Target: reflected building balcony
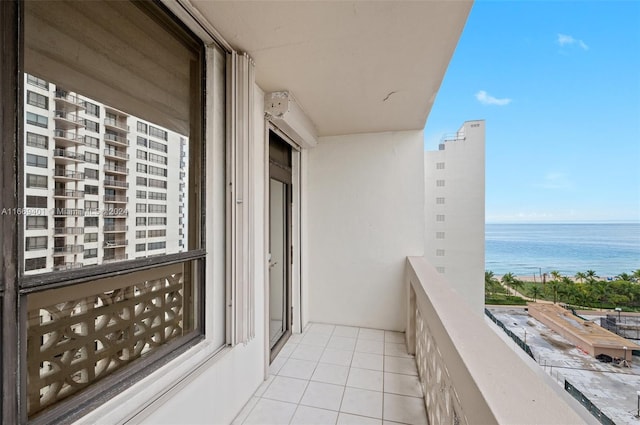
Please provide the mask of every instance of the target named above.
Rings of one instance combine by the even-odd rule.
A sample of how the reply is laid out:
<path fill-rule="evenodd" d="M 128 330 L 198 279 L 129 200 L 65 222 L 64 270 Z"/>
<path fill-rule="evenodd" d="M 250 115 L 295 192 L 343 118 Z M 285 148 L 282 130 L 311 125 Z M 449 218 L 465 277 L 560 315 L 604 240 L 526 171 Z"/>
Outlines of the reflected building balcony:
<path fill-rule="evenodd" d="M 85 193 L 84 191 L 68 189 L 60 188 L 56 188 L 54 191 L 54 198 L 61 199 L 80 199 L 84 198 Z"/>
<path fill-rule="evenodd" d="M 79 163 L 84 161 L 84 155 L 80 153 L 75 152 L 69 149 L 54 149 L 53 154 L 54 160 L 58 163 Z"/>
<path fill-rule="evenodd" d="M 54 256 L 71 254 L 76 254 L 83 253 L 84 251 L 84 245 L 77 245 L 70 244 L 62 246 L 57 246 L 53 248 L 53 254 Z"/>

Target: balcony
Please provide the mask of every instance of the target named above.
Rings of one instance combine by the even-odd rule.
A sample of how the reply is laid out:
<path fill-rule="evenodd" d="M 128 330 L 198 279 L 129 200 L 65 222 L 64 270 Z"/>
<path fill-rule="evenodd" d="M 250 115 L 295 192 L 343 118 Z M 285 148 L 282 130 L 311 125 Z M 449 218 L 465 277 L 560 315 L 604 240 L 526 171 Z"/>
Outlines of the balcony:
<path fill-rule="evenodd" d="M 84 216 L 84 209 L 70 208 L 54 208 L 53 211 L 53 215 L 56 216 L 60 217 L 65 216 Z"/>
<path fill-rule="evenodd" d="M 129 173 L 129 169 L 126 167 L 110 164 L 105 164 L 104 167 L 104 171 L 107 172 L 126 175 Z"/>
<path fill-rule="evenodd" d="M 115 144 L 125 146 L 129 146 L 129 140 L 125 137 L 109 133 L 105 133 L 104 136 L 104 141 L 109 143 L 110 144 Z"/>
<path fill-rule="evenodd" d="M 407 306 L 406 343 L 409 353 L 414 354 L 421 388 L 424 394 L 427 414 L 430 423 L 458 423 L 462 424 L 485 423 L 531 423 L 560 424 L 593 422 L 587 411 L 580 408 L 561 387 L 557 385 L 544 374 L 535 363 L 531 364 L 503 342 L 498 335 L 489 328 L 483 317 L 472 312 L 461 298 L 435 269 L 423 257 L 410 257 L 407 261 L 405 274 L 407 293 Z"/>
<path fill-rule="evenodd" d="M 104 156 L 119 159 L 123 159 L 128 160 L 130 155 L 125 152 L 126 151 L 121 151 L 113 149 L 105 149 L 104 152 Z"/>
<path fill-rule="evenodd" d="M 54 235 L 79 235 L 84 234 L 84 228 L 82 227 L 55 227 L 54 230 Z"/>
<path fill-rule="evenodd" d="M 78 163 L 84 161 L 84 155 L 67 149 L 54 149 L 53 156 L 57 163 Z"/>
<path fill-rule="evenodd" d="M 53 176 L 55 180 L 66 181 L 77 181 L 84 180 L 85 176 L 84 173 L 73 170 L 71 170 L 56 168 L 54 172 Z"/>
<path fill-rule="evenodd" d="M 103 246 L 105 248 L 113 248 L 126 247 L 128 244 L 128 240 L 122 239 L 108 239 L 104 241 Z"/>
<path fill-rule="evenodd" d="M 107 207 L 105 205 L 105 209 L 103 211 L 103 216 L 108 217 L 112 217 L 116 218 L 121 217 L 123 218 L 128 216 L 128 211 L 126 208 L 116 207 L 115 206 Z"/>
<path fill-rule="evenodd" d="M 53 252 L 54 256 L 59 255 L 76 254 L 83 253 L 84 251 L 84 245 L 63 245 L 65 246 L 61 246 L 55 247 L 53 248 Z"/>
<path fill-rule="evenodd" d="M 54 93 L 54 97 L 55 101 L 60 103 L 62 105 L 71 106 L 74 108 L 79 108 L 84 109 L 84 102 L 80 98 L 65 91 L 61 90 L 56 90 Z"/>
<path fill-rule="evenodd" d="M 125 132 L 129 132 L 130 130 L 129 126 L 124 122 L 119 122 L 118 120 L 111 118 L 105 118 L 103 122 L 106 128 L 113 129 L 119 131 Z"/>
<path fill-rule="evenodd" d="M 56 128 L 74 129 L 84 127 L 84 123 L 82 119 L 78 117 L 76 113 L 69 112 L 60 110 L 54 110 L 54 119 L 56 123 Z"/>
<path fill-rule="evenodd" d="M 111 224 L 107 225 L 104 225 L 103 230 L 104 233 L 115 233 L 126 232 L 128 231 L 128 227 L 127 225 L 117 224 Z"/>
<path fill-rule="evenodd" d="M 84 137 L 80 135 L 75 131 L 68 131 L 59 127 L 54 130 L 54 138 L 57 146 L 61 146 L 68 147 L 75 146 L 79 144 L 84 144 Z"/>
<path fill-rule="evenodd" d="M 106 179 L 105 178 L 103 183 L 105 187 L 124 188 L 128 188 L 128 184 L 126 181 L 111 179 Z"/>
<path fill-rule="evenodd" d="M 80 199 L 84 198 L 85 193 L 84 191 L 76 190 L 64 189 L 60 188 L 56 188 L 54 191 L 54 198 L 71 199 Z"/>
<path fill-rule="evenodd" d="M 106 202 L 119 203 L 124 203 L 128 202 L 128 198 L 127 196 L 113 195 L 104 195 L 102 199 Z"/>
<path fill-rule="evenodd" d="M 118 255 L 105 255 L 103 258 L 103 264 L 114 262 L 127 260 L 129 255 L 125 254 L 120 254 Z"/>
<path fill-rule="evenodd" d="M 77 269 L 83 267 L 83 264 L 81 263 L 65 262 L 67 263 L 56 265 L 54 265 L 53 270 L 55 271 L 66 270 L 70 270 Z"/>

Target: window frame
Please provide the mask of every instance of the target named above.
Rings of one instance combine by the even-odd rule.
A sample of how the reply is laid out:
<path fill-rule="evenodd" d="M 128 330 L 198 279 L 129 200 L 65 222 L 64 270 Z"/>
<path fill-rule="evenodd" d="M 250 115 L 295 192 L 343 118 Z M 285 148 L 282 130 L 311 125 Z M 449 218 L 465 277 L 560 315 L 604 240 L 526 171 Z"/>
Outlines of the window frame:
<path fill-rule="evenodd" d="M 68 422 L 78 419 L 97 406 L 94 400 L 105 401 L 184 352 L 204 338 L 205 310 L 205 199 L 205 99 L 206 93 L 204 89 L 207 65 L 204 42 L 164 5 L 158 2 L 140 2 L 136 4 L 179 38 L 187 38 L 197 53 L 199 66 L 191 77 L 193 98 L 191 107 L 194 111 L 189 137 L 190 153 L 194 159 L 189 168 L 195 190 L 189 201 L 194 218 L 190 224 L 189 251 L 65 271 L 55 271 L 37 275 L 24 275 L 24 218 L 18 215 L 1 223 L 5 236 L 11 240 L 1 246 L 0 253 L 11 261 L 15 267 L 7 267 L 8 261 L 0 266 L 1 277 L 0 288 L 3 345 L 16 348 L 2 351 L 1 370 L 15 370 L 19 373 L 3 374 L 1 415 L 3 423 L 43 423 L 61 419 Z M 193 306 L 195 328 L 177 344 L 161 347 L 139 361 L 136 366 L 117 371 L 69 399 L 61 401 L 36 417 L 27 419 L 26 409 L 26 297 L 36 292 L 84 283 L 127 273 L 143 272 L 158 266 L 186 263 L 193 278 L 193 290 L 200 292 L 198 303 Z M 6 158 L 5 162 L 13 160 L 16 164 L 0 175 L 0 197 L 4 208 L 18 209 L 23 203 L 25 186 L 24 172 L 24 126 L 26 116 L 24 93 L 25 88 L 23 46 L 24 7 L 22 1 L 4 2 L 0 6 L 0 26 L 1 48 L 5 62 L 0 69 L 0 86 L 5 94 L 0 101 L 4 113 L 0 116 L 0 128 L 7 150 L 16 152 L 13 158 Z M 78 406 L 91 404 L 92 408 L 82 410 Z M 106 397 L 103 392 L 108 388 L 111 395 Z"/>

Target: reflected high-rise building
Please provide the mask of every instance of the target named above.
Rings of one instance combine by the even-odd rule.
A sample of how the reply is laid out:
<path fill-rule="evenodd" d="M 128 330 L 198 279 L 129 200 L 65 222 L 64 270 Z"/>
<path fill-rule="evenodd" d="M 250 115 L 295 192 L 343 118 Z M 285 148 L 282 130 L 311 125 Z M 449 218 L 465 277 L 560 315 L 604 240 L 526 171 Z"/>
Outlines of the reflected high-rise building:
<path fill-rule="evenodd" d="M 187 181 L 188 177 L 187 138 L 143 119 L 83 96 L 31 75 L 25 75 L 25 138 L 24 210 L 19 212 L 25 215 L 24 266 L 26 275 L 183 251 L 187 245 L 186 236 Z"/>

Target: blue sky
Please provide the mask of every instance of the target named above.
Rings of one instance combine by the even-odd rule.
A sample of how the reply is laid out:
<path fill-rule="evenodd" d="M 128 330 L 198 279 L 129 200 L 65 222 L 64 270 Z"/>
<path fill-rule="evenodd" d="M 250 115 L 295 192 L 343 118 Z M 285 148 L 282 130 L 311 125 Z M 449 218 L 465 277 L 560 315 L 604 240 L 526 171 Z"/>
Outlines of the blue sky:
<path fill-rule="evenodd" d="M 499 222 L 640 220 L 640 1 L 586 1 L 478 1 L 474 5 L 427 122 L 425 130 L 425 150 L 435 150 L 442 134 L 455 132 L 465 120 L 486 119 L 486 222 Z"/>

